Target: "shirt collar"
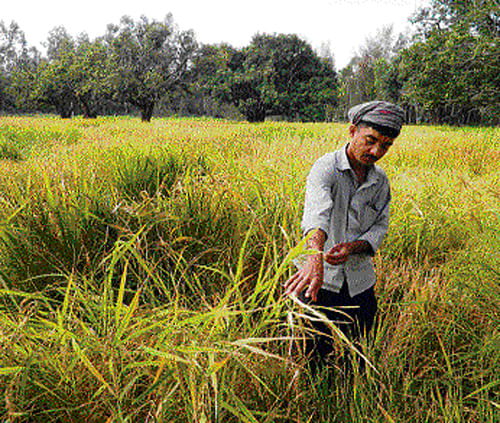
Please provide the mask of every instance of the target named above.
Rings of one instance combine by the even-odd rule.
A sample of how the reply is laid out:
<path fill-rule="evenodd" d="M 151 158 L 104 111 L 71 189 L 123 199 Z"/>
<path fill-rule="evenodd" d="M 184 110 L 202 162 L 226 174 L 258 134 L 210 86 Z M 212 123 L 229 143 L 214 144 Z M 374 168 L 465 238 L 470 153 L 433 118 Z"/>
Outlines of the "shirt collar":
<path fill-rule="evenodd" d="M 349 145 L 349 143 L 339 150 L 339 153 L 336 165 L 337 169 L 343 171 L 348 170 L 352 170 L 347 155 L 347 149 Z"/>
<path fill-rule="evenodd" d="M 347 156 L 347 149 L 350 143 L 347 143 L 344 147 L 340 149 L 337 158 L 336 166 L 338 170 L 343 171 L 350 170 L 352 175 L 354 175 L 354 171 L 353 171 Z M 362 186 L 368 186 L 373 184 L 378 181 L 378 173 L 376 169 L 375 165 L 371 165 L 368 170 L 367 177 L 365 182 Z"/>

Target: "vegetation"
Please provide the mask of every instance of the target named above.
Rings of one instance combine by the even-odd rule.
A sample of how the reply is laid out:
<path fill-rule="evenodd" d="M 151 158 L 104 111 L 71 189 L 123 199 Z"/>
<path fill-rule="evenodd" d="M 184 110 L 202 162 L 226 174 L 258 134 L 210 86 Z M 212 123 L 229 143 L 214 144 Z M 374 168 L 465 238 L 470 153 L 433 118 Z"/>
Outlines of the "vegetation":
<path fill-rule="evenodd" d="M 467 124 L 480 122 L 497 124 L 500 111 L 500 79 L 498 71 L 500 67 L 500 11 L 498 1 L 494 0 L 470 1 L 435 0 L 430 8 L 424 9 L 415 18 L 420 33 L 416 43 L 402 53 L 400 66 L 402 77 L 405 81 L 404 96 L 410 101 L 420 106 L 427 121 L 443 123 L 454 123 Z M 429 86 L 435 87 L 429 90 Z"/>
<path fill-rule="evenodd" d="M 120 26 L 109 28 L 106 37 L 109 44 L 111 57 L 108 68 L 110 72 L 110 82 L 115 93 L 131 104 L 137 107 L 141 112 L 142 121 L 151 121 L 155 104 L 163 97 L 185 82 L 189 64 L 194 54 L 196 47 L 193 34 L 189 32 L 179 32 L 174 26 L 171 14 L 162 22 L 154 21 L 150 22 L 143 16 L 138 23 L 126 17 L 122 18 Z"/>
<path fill-rule="evenodd" d="M 345 114 L 351 105 L 376 98 L 399 103 L 406 109 L 408 121 L 458 125 L 471 124 L 498 124 L 500 98 L 498 74 L 500 67 L 500 18 L 497 0 L 478 1 L 474 0 L 434 0 L 411 18 L 414 34 L 394 34 L 391 27 L 384 27 L 374 36 L 368 37 L 352 60 L 341 72 L 341 92 Z"/>
<path fill-rule="evenodd" d="M 365 352 L 372 365 L 367 374 L 344 378 L 338 369 L 312 380 L 300 355 L 301 338 L 307 334 L 306 310 L 283 296 L 279 285 L 293 272 L 292 259 L 304 251 L 299 227 L 305 177 L 315 158 L 347 142 L 347 127 L 342 124 L 267 123 L 258 125 L 209 119 L 154 119 L 146 126 L 134 117 L 60 120 L 48 117 L 5 117 L 0 119 L 0 141 L 2 157 L 0 235 L 0 396 L 5 400 L 0 419 L 9 421 L 112 422 L 156 421 L 161 422 L 321 422 L 325 421 L 422 422 L 497 422 L 500 417 L 500 298 L 499 129 L 407 126 L 382 163 L 392 183 L 393 201 L 390 231 L 375 260 L 380 313 L 376 335 Z"/>
<path fill-rule="evenodd" d="M 337 103 L 336 93 L 337 87 L 336 73 L 328 62 L 320 59 L 310 46 L 296 36 L 256 35 L 248 48 L 238 56 L 238 51 L 233 54 L 226 81 L 227 87 L 223 92 L 222 99 L 233 103 L 249 122 L 263 121 L 267 115 L 279 115 L 288 120 L 323 121 L 327 120 L 329 106 L 331 112 Z"/>
<path fill-rule="evenodd" d="M 291 121 L 319 121 L 346 120 L 348 108 L 356 104 L 375 99 L 392 101 L 405 107 L 408 122 L 465 125 L 497 125 L 499 121 L 500 18 L 497 0 L 434 0 L 412 17 L 412 33 L 395 35 L 391 27 L 385 27 L 367 39 L 344 69 L 335 70 L 333 55 L 326 44 L 319 55 L 307 42 L 292 34 L 256 34 L 247 47 L 237 49 L 229 45 L 197 45 L 193 31 L 181 31 L 175 24 L 171 15 L 160 21 L 143 17 L 136 22 L 125 15 L 118 25 L 111 24 L 104 35 L 91 41 L 85 33 L 73 38 L 63 27 L 54 28 L 48 35 L 46 56 L 42 56 L 36 49 L 28 47 L 22 31 L 13 21 L 9 26 L 0 21 L 0 112 L 52 112 L 66 118 L 80 114 L 92 118 L 98 115 L 139 114 L 145 122 L 155 115 L 209 116 L 264 121 L 266 116 Z"/>

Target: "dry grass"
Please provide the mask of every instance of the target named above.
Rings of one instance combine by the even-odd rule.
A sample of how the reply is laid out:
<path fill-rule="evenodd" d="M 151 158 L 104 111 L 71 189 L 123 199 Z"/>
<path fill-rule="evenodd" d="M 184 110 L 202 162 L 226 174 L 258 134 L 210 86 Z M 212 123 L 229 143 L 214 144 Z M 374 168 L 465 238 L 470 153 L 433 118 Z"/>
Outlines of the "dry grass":
<path fill-rule="evenodd" d="M 456 129 L 441 127 L 407 127 L 382 163 L 392 182 L 393 200 L 390 233 L 376 259 L 380 316 L 376 338 L 365 354 L 377 370 L 345 380 L 336 375 L 312 380 L 299 359 L 290 360 L 289 345 L 298 345 L 305 330 L 300 308 L 281 296 L 280 285 L 292 271 L 291 258 L 302 251 L 299 228 L 305 176 L 316 157 L 347 142 L 346 125 L 269 123 L 255 125 L 212 120 L 156 119 L 150 126 L 129 118 L 61 121 L 52 117 L 0 118 L 0 144 L 10 148 L 1 162 L 0 287 L 0 393 L 6 399 L 2 417 L 8 421 L 183 422 L 321 422 L 325 421 L 416 422 L 497 422 L 500 417 L 500 391 L 499 216 L 500 135 L 498 129 Z"/>

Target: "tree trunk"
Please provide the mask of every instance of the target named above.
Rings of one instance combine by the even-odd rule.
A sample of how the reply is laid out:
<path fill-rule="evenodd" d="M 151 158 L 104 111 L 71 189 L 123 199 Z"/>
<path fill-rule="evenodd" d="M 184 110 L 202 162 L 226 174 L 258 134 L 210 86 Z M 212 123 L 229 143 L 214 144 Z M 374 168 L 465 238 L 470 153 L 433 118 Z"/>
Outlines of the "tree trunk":
<path fill-rule="evenodd" d="M 85 99 L 81 97 L 77 97 L 80 102 L 82 106 L 84 113 L 84 118 L 94 119 L 97 118 L 97 114 L 93 109 L 90 104 L 90 102 Z"/>
<path fill-rule="evenodd" d="M 150 122 L 152 118 L 154 109 L 154 102 L 151 102 L 141 106 L 141 118 L 143 122 Z"/>
<path fill-rule="evenodd" d="M 73 111 L 73 105 L 72 101 L 63 96 L 59 97 L 61 98 L 54 98 L 52 99 L 52 103 L 55 107 L 58 113 L 62 119 L 68 119 L 72 117 Z"/>
<path fill-rule="evenodd" d="M 253 123 L 254 122 L 263 122 L 265 119 L 266 114 L 265 112 L 265 108 L 259 103 L 261 102 L 256 102 L 252 104 L 251 103 L 250 107 L 246 107 L 244 111 L 241 110 L 249 122 Z"/>
<path fill-rule="evenodd" d="M 63 104 L 62 106 L 58 108 L 58 112 L 61 118 L 64 119 L 70 119 L 72 116 L 72 111 L 71 107 L 65 107 Z"/>

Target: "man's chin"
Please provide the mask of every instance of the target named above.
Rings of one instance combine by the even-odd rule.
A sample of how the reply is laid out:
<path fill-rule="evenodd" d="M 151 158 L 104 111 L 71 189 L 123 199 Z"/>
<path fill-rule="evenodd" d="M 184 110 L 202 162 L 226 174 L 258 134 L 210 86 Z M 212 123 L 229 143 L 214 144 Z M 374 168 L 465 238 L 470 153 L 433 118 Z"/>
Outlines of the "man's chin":
<path fill-rule="evenodd" d="M 367 166 L 373 165 L 373 164 L 377 162 L 377 159 L 363 157 L 362 160 L 360 160 L 361 163 Z"/>

